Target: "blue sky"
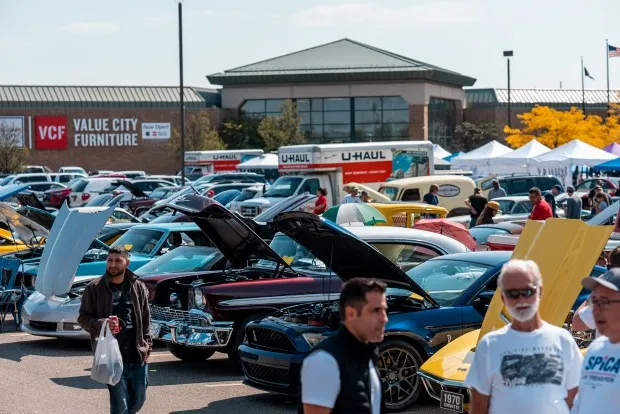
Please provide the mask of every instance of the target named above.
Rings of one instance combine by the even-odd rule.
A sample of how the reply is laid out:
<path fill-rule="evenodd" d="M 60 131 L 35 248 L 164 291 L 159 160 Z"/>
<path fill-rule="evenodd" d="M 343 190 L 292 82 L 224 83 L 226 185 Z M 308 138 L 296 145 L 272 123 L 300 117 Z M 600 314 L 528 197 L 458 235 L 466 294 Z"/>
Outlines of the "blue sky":
<path fill-rule="evenodd" d="M 515 54 L 512 62 L 512 88 L 558 88 L 561 81 L 564 88 L 581 88 L 580 56 L 584 56 L 585 65 L 595 80 L 586 79 L 586 88 L 605 88 L 605 38 L 620 47 L 620 0 L 453 0 L 365 1 L 229 0 L 225 2 L 208 0 L 184 0 L 184 22 L 185 84 L 193 86 L 209 86 L 205 75 L 346 37 L 477 78 L 476 87 L 506 87 L 506 64 L 501 52 L 511 48 Z M 0 0 L 0 84 L 107 85 L 178 85 L 177 0 Z M 620 58 L 610 59 L 611 87 L 620 90 Z"/>

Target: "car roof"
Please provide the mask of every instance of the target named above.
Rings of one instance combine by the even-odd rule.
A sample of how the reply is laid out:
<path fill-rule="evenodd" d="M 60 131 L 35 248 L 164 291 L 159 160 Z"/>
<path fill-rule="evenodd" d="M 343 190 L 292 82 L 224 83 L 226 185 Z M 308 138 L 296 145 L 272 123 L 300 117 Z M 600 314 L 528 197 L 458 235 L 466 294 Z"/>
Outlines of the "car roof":
<path fill-rule="evenodd" d="M 406 186 L 420 184 L 420 185 L 435 184 L 440 185 L 445 184 L 464 183 L 475 184 L 471 177 L 467 177 L 462 175 L 435 175 L 431 176 L 425 176 L 405 178 L 392 180 L 381 185 L 385 187 L 392 186 Z"/>
<path fill-rule="evenodd" d="M 529 201 L 529 196 L 508 196 L 504 197 L 501 197 L 493 198 L 492 202 L 493 201 L 513 201 L 517 202 L 524 201 Z"/>
<path fill-rule="evenodd" d="M 40 172 L 36 173 L 19 173 L 15 175 L 15 177 L 24 176 L 33 176 L 48 175 L 49 177 L 49 173 L 43 172 Z"/>
<path fill-rule="evenodd" d="M 508 261 L 511 258 L 513 251 L 480 251 L 478 252 L 473 252 L 450 254 L 431 259 L 432 260 L 451 260 L 482 264 L 491 266 L 495 266 Z"/>
<path fill-rule="evenodd" d="M 423 241 L 440 246 L 446 251 L 454 253 L 461 252 L 466 252 L 467 248 L 461 243 L 447 236 L 422 230 L 401 227 L 379 226 L 353 226 L 344 228 L 364 240 L 373 240 L 387 241 L 400 240 Z"/>
<path fill-rule="evenodd" d="M 547 175 L 537 174 L 533 175 L 527 174 L 516 174 L 512 175 L 501 175 L 496 178 L 501 179 L 522 178 L 538 178 L 542 177 L 549 178 L 555 178 L 555 176 L 551 175 Z"/>
<path fill-rule="evenodd" d="M 510 222 L 500 222 L 502 223 L 488 224 L 480 224 L 475 226 L 474 228 L 498 228 L 507 230 L 511 231 L 515 229 L 520 230 L 518 229 L 523 229 L 523 226 L 519 224 Z"/>
<path fill-rule="evenodd" d="M 135 228 L 165 231 L 198 230 L 201 229 L 193 222 L 175 222 L 171 223 L 166 223 L 144 224 L 139 224 L 135 226 Z"/>

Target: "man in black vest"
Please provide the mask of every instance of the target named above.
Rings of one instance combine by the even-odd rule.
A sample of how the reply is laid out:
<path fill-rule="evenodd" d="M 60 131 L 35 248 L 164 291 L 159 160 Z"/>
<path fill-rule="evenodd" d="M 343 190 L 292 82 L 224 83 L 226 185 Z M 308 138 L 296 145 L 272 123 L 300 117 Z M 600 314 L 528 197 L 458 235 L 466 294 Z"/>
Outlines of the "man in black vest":
<path fill-rule="evenodd" d="M 376 366 L 378 352 L 375 344 L 383 340 L 387 319 L 386 285 L 378 280 L 357 278 L 351 280 L 344 285 L 340 297 L 340 315 L 342 324 L 334 335 L 320 343 L 304 360 L 301 372 L 300 412 L 304 414 L 334 414 L 345 413 L 368 414 L 380 414 L 384 412 L 383 390 Z"/>

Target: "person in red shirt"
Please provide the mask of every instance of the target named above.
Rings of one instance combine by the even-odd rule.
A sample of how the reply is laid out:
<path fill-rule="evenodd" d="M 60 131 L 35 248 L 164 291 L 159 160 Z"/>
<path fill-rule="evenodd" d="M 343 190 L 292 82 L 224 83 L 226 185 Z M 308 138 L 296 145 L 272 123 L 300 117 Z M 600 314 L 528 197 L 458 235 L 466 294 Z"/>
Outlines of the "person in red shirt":
<path fill-rule="evenodd" d="M 315 214 L 323 214 L 327 209 L 327 200 L 326 196 L 328 191 L 324 188 L 320 188 L 317 190 L 317 194 L 318 198 L 317 198 L 313 212 Z"/>
<path fill-rule="evenodd" d="M 549 204 L 543 199 L 542 194 L 540 188 L 534 187 L 529 190 L 529 198 L 533 205 L 532 211 L 529 217 L 530 220 L 545 220 L 553 217 L 553 213 L 551 208 Z"/>

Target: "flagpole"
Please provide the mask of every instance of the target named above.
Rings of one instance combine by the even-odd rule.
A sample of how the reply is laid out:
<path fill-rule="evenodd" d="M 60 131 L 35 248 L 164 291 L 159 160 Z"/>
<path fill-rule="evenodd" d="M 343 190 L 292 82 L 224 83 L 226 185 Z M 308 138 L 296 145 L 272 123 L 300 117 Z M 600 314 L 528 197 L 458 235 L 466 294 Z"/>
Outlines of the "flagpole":
<path fill-rule="evenodd" d="M 611 108 L 610 107 L 610 86 L 609 65 L 609 46 L 608 39 L 606 39 L 606 58 L 607 78 L 607 106 L 608 112 Z"/>
<path fill-rule="evenodd" d="M 586 111 L 585 102 L 585 76 L 583 60 L 583 55 L 581 58 L 581 70 L 582 90 L 582 110 L 585 116 Z"/>

